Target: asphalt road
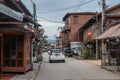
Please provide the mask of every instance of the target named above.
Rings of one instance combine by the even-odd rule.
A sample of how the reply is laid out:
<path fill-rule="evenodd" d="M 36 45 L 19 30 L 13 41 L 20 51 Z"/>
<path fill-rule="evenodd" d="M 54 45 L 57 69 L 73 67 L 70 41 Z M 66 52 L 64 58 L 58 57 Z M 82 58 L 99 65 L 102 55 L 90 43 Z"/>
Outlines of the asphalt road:
<path fill-rule="evenodd" d="M 72 58 L 66 58 L 66 62 L 64 63 L 49 63 L 48 60 L 49 55 L 48 57 L 47 53 L 44 53 L 43 55 L 44 59 L 43 57 L 43 62 L 41 66 L 40 70 L 36 78 L 36 80 L 120 80 L 120 75 L 114 73 L 101 68 L 102 67 L 86 62 L 81 60 L 77 60 Z"/>

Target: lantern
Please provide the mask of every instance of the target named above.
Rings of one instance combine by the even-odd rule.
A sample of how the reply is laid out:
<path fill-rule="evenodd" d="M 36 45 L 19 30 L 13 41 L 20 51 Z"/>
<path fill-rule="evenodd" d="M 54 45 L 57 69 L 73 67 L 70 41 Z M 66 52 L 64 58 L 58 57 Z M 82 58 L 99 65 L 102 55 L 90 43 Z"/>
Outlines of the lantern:
<path fill-rule="evenodd" d="M 92 33 L 90 32 L 88 32 L 87 35 L 88 38 L 91 38 L 92 37 Z"/>

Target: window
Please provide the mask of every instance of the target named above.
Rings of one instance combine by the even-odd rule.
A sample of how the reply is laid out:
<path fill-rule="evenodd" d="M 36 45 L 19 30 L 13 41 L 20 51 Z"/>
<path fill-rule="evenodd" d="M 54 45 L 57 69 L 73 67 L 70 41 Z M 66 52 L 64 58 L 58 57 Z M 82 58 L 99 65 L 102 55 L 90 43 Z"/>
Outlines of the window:
<path fill-rule="evenodd" d="M 78 24 L 78 16 L 74 16 L 74 24 Z"/>

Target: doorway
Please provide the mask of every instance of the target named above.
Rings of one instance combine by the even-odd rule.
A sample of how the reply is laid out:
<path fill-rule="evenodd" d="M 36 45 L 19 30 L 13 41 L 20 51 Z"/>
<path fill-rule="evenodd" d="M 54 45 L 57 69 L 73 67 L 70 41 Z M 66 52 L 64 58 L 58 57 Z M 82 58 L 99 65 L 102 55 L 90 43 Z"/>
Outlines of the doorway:
<path fill-rule="evenodd" d="M 4 45 L 3 43 L 4 47 L 3 51 L 4 53 L 4 57 L 3 62 L 4 66 L 9 67 L 22 67 L 23 65 L 23 51 L 24 47 L 23 49 L 24 44 L 23 46 L 24 40 L 24 35 L 11 35 L 7 34 L 5 35 L 4 36 Z"/>

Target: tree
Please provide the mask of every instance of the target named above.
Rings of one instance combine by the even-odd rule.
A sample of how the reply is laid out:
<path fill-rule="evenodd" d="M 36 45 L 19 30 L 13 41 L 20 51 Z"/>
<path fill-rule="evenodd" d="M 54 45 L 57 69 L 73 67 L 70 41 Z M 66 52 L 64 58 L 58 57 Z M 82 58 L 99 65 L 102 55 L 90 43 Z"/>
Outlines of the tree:
<path fill-rule="evenodd" d="M 43 38 L 44 42 L 44 43 L 48 43 L 47 38 L 49 37 L 46 35 L 45 34 Z"/>
<path fill-rule="evenodd" d="M 44 33 L 45 32 L 43 28 L 40 28 L 39 36 L 42 37 L 43 37 Z"/>

